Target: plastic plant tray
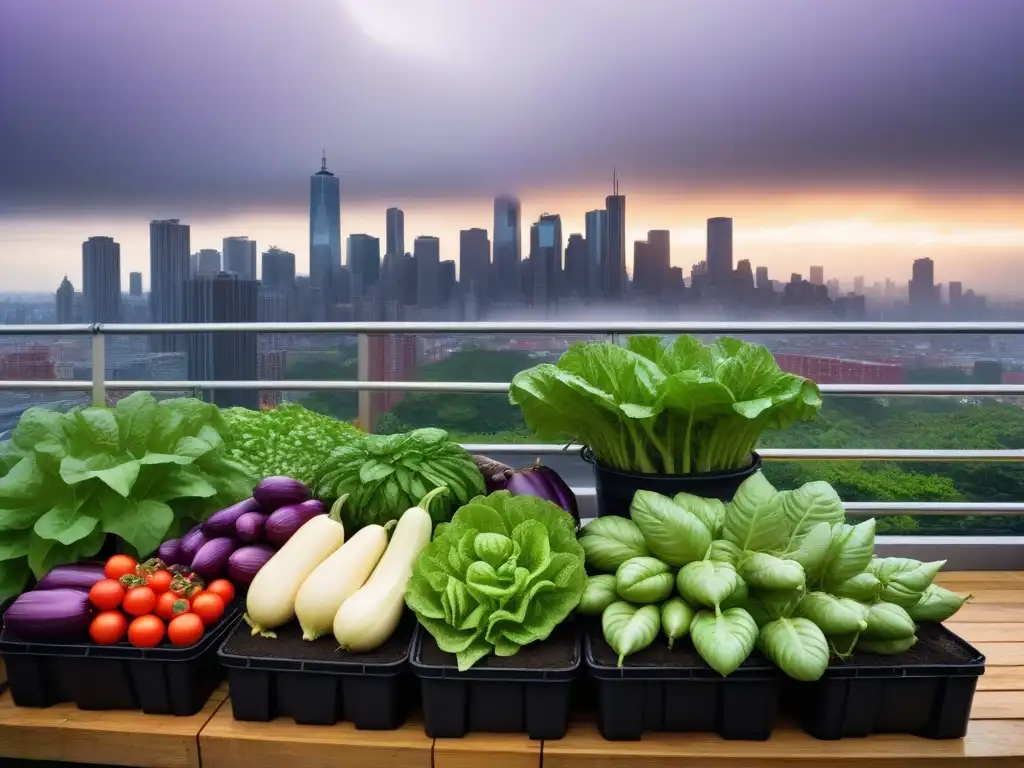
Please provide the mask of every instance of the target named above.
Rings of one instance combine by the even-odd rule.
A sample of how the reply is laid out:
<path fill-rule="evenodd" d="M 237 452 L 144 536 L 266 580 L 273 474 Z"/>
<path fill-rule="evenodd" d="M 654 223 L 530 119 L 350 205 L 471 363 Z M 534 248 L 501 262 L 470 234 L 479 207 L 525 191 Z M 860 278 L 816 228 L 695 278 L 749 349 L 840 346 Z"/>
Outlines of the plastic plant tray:
<path fill-rule="evenodd" d="M 82 710 L 139 709 L 148 714 L 192 715 L 200 710 L 224 677 L 217 661 L 217 647 L 241 617 L 242 601 L 234 601 L 218 624 L 205 634 L 198 644 L 187 647 L 176 647 L 166 643 L 154 648 L 136 648 L 125 641 L 111 646 L 100 646 L 90 642 L 66 643 L 20 640 L 5 629 L 0 635 L 0 653 L 5 661 L 11 694 L 15 705 L 23 707 L 47 707 L 64 702 L 73 702 Z"/>
<path fill-rule="evenodd" d="M 583 636 L 587 671 L 597 687 L 598 727 L 603 737 L 610 740 L 637 740 L 646 732 L 714 732 L 726 739 L 765 740 L 770 736 L 777 711 L 782 685 L 781 672 L 757 651 L 728 677 L 723 677 L 700 659 L 688 638 L 678 641 L 674 650 L 669 651 L 665 637 L 661 634 L 651 646 L 625 659 L 622 667 L 617 667 L 617 656 L 604 640 L 598 622 L 588 622 Z"/>
<path fill-rule="evenodd" d="M 581 651 L 578 628 L 570 622 L 557 628 L 547 640 L 525 646 L 512 657 L 486 656 L 465 672 L 458 671 L 455 655 L 441 651 L 431 635 L 420 627 L 414 641 L 411 662 L 413 672 L 420 679 L 425 731 L 431 738 L 459 738 L 470 732 L 524 732 L 532 739 L 561 739 L 567 730 L 573 681 L 577 678 L 581 662 Z"/>
<path fill-rule="evenodd" d="M 408 660 L 415 622 L 411 614 L 407 614 L 394 634 L 380 648 L 368 653 L 348 653 L 339 649 L 335 638 L 329 634 L 314 641 L 305 641 L 296 621 L 276 630 L 276 639 L 253 636 L 250 627 L 243 622 L 223 644 L 218 653 L 222 665 L 227 668 L 233 714 L 236 720 L 265 722 L 284 715 L 303 725 L 332 725 L 340 721 L 351 721 L 357 729 L 392 730 L 401 727 L 416 701 L 415 681 L 408 672 Z"/>

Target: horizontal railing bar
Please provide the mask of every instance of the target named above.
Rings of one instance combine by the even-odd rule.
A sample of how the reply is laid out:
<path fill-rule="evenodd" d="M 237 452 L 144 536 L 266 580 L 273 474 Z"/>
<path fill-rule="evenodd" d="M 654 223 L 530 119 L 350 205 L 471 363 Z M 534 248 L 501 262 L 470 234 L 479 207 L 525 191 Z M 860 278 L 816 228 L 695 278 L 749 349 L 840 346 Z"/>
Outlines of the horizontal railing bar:
<path fill-rule="evenodd" d="M 231 389 L 242 390 L 292 391 L 382 391 L 472 393 L 506 393 L 510 384 L 503 382 L 432 381 L 233 380 L 107 380 L 104 385 L 109 389 L 140 389 L 174 391 L 188 389 L 219 390 Z M 1024 397 L 1024 384 L 822 384 L 819 388 L 824 395 L 882 397 L 931 396 L 962 397 Z M 34 390 L 50 389 L 83 390 L 92 388 L 91 380 L 32 380 L 0 381 L 0 390 Z"/>
<path fill-rule="evenodd" d="M 159 334 L 195 332 L 328 333 L 350 334 L 371 333 L 478 334 L 620 334 L 639 333 L 662 334 L 881 334 L 901 335 L 960 334 L 1024 334 L 1024 322 L 848 322 L 720 321 L 604 322 L 514 322 L 483 321 L 479 322 L 349 322 L 327 323 L 264 322 L 238 323 L 157 323 L 38 325 L 0 325 L 0 335 L 76 335 L 96 333 L 111 334 Z"/>
<path fill-rule="evenodd" d="M 958 463 L 967 462 L 1024 462 L 1024 450 L 955 450 L 933 449 L 828 449 L 763 448 L 757 451 L 763 459 L 769 461 L 906 461 Z M 526 444 L 478 443 L 466 443 L 462 446 L 472 454 L 482 455 L 501 454 L 533 456 L 578 455 L 582 446 L 575 444 L 566 445 L 537 443 Z"/>

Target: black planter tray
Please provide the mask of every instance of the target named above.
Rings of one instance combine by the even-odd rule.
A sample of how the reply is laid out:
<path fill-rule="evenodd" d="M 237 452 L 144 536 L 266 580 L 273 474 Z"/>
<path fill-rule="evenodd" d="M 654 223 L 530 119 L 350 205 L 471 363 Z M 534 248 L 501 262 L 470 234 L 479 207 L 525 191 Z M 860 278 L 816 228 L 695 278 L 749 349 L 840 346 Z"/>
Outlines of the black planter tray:
<path fill-rule="evenodd" d="M 823 677 L 814 683 L 791 683 L 786 694 L 788 707 L 797 712 L 802 728 L 819 740 L 866 736 L 875 733 L 893 733 L 910 734 L 933 739 L 962 738 L 966 733 L 978 677 L 984 673 L 985 660 L 982 654 L 955 634 L 938 624 L 921 624 L 918 629 L 918 643 L 909 652 L 895 656 L 856 653 L 847 660 L 833 660 Z"/>
<path fill-rule="evenodd" d="M 193 646 L 176 648 L 168 643 L 152 648 L 137 648 L 124 641 L 112 646 L 100 646 L 90 642 L 66 643 L 20 640 L 4 629 L 0 636 L 0 655 L 5 661 L 10 691 L 15 705 L 23 707 L 47 707 L 64 702 L 73 702 L 82 710 L 140 709 L 147 714 L 193 715 L 203 707 L 224 676 L 217 662 L 217 647 L 242 616 L 242 602 L 236 600 L 228 607 L 224 617 Z"/>
<path fill-rule="evenodd" d="M 650 647 L 626 658 L 622 668 L 617 666 L 617 655 L 605 642 L 598 622 L 588 622 L 583 636 L 587 671 L 596 682 L 598 705 L 598 728 L 604 738 L 611 740 L 637 740 L 646 732 L 714 732 L 726 739 L 764 740 L 770 737 L 782 688 L 782 674 L 757 651 L 728 677 L 723 677 L 708 666 L 699 656 L 688 637 L 681 640 L 671 652 L 661 634 Z"/>
<path fill-rule="evenodd" d="M 432 636 L 421 628 L 417 632 L 411 657 L 411 667 L 421 684 L 425 732 L 432 738 L 459 738 L 470 732 L 525 733 L 532 739 L 559 739 L 564 736 L 568 726 L 572 684 L 581 664 L 581 648 L 577 627 L 570 622 L 557 628 L 547 640 L 525 646 L 512 657 L 486 656 L 465 672 L 458 671 L 455 655 L 441 651 Z"/>
<path fill-rule="evenodd" d="M 222 665 L 227 668 L 233 714 L 236 720 L 265 722 L 284 715 L 303 725 L 332 725 L 340 721 L 351 721 L 358 730 L 395 730 L 403 724 L 416 701 L 415 681 L 408 672 L 408 661 L 415 624 L 415 618 L 407 612 L 396 631 L 380 648 L 368 653 L 350 653 L 340 650 L 334 636 L 329 634 L 311 642 L 303 640 L 301 628 L 294 621 L 276 631 L 276 639 L 253 636 L 250 627 L 243 622 L 223 644 L 218 653 Z"/>

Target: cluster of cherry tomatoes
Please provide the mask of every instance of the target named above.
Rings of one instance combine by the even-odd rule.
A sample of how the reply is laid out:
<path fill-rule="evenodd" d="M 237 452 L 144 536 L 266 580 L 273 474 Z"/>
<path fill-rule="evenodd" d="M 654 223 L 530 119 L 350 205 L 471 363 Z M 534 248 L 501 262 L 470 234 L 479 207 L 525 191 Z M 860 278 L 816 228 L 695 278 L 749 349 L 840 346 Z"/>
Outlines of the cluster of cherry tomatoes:
<path fill-rule="evenodd" d="M 235 596 L 235 589 L 227 579 L 219 579 L 207 585 L 196 575 L 187 571 L 174 571 L 156 558 L 140 564 L 127 555 L 119 554 L 110 558 L 104 565 L 105 578 L 94 584 L 89 593 L 90 601 L 99 611 L 90 624 L 90 638 L 99 645 L 114 645 L 126 636 L 131 645 L 142 648 L 156 647 L 166 638 L 175 646 L 189 646 L 198 642 L 207 629 L 218 622 Z"/>

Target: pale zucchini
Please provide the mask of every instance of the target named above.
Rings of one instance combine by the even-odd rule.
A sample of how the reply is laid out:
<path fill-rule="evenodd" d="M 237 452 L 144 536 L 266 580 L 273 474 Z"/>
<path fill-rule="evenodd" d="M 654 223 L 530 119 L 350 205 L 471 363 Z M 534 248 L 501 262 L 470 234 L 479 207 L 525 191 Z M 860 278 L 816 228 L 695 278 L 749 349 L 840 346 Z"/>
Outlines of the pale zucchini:
<path fill-rule="evenodd" d="M 311 641 L 332 631 L 334 618 L 343 602 L 357 592 L 369 578 L 388 545 L 388 535 L 381 525 L 370 525 L 363 528 L 315 568 L 302 584 L 295 601 L 295 613 L 303 632 L 303 639 Z"/>
<path fill-rule="evenodd" d="M 396 629 L 404 608 L 404 597 L 413 566 L 422 549 L 429 543 L 433 527 L 432 517 L 424 508 L 434 496 L 447 491 L 443 486 L 428 493 L 419 506 L 408 509 L 398 521 L 387 549 L 366 584 L 341 604 L 334 619 L 333 626 L 334 635 L 341 648 L 353 652 L 366 652 L 374 650 L 384 643 Z"/>
<path fill-rule="evenodd" d="M 275 637 L 271 630 L 284 624 L 294 618 L 296 597 L 304 581 L 317 567 L 344 543 L 344 527 L 336 518 L 336 511 L 332 510 L 332 515 L 318 515 L 304 524 L 259 571 L 249 587 L 246 602 L 246 621 L 252 628 L 254 634 Z"/>

